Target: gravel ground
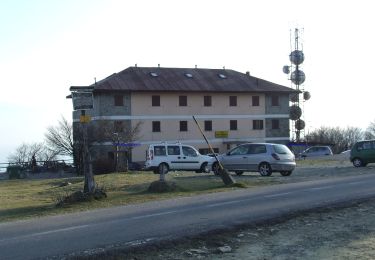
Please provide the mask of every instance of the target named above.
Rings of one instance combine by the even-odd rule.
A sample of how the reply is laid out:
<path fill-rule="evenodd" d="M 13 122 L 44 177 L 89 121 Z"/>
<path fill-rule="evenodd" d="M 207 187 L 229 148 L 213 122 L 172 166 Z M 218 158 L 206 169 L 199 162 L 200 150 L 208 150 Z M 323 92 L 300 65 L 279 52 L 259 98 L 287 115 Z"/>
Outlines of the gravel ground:
<path fill-rule="evenodd" d="M 145 259 L 260 259 L 356 259 L 375 259 L 375 198 L 364 201 L 357 201 L 322 209 L 317 209 L 307 212 L 285 217 L 281 219 L 239 227 L 235 229 L 217 231 L 195 237 L 185 238 L 178 241 L 168 241 L 144 247 L 123 250 L 119 249 L 115 251 L 82 257 L 78 259 L 132 259 L 136 260 Z M 280 177 L 275 174 L 274 178 L 285 180 L 292 182 L 323 178 L 375 173 L 374 165 L 362 168 L 355 168 L 346 162 L 339 161 L 335 164 L 299 167 L 290 178 Z M 254 178 L 253 174 L 246 174 L 240 178 Z"/>

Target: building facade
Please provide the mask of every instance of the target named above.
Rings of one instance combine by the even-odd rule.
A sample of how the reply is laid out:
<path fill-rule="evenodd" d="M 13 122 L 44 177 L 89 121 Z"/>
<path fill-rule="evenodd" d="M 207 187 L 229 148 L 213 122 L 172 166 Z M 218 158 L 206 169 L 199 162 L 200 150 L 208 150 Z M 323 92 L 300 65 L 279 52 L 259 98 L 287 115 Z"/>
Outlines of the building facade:
<path fill-rule="evenodd" d="M 127 147 L 132 161 L 141 162 L 145 160 L 145 152 L 148 144 L 158 142 L 179 142 L 192 145 L 203 153 L 209 153 L 207 145 L 192 117 L 196 117 L 199 123 L 215 152 L 222 153 L 236 145 L 246 142 L 265 142 L 288 143 L 290 138 L 289 121 L 289 97 L 295 90 L 236 71 L 221 69 L 130 67 L 123 71 L 115 74 L 93 85 L 94 108 L 86 112 L 91 116 L 92 120 L 90 124 L 97 125 L 104 122 L 108 133 L 106 141 L 101 137 L 94 145 L 93 158 L 115 158 L 123 147 Z M 126 139 L 119 134 L 136 126 L 140 126 L 135 138 Z M 73 116 L 73 124 L 79 124 L 80 111 L 74 111 Z"/>

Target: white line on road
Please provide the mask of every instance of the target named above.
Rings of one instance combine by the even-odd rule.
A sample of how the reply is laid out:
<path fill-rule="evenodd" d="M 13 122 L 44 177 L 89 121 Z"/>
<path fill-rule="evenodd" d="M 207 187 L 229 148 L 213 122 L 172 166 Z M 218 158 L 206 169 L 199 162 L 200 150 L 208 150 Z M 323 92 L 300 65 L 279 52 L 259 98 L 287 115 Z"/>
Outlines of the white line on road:
<path fill-rule="evenodd" d="M 265 198 L 269 198 L 280 197 L 286 195 L 288 195 L 294 192 L 284 192 L 286 193 L 281 193 L 270 195 L 264 196 Z"/>
<path fill-rule="evenodd" d="M 90 226 L 88 225 L 82 225 L 78 226 L 74 226 L 66 228 L 51 230 L 43 232 L 33 233 L 28 235 L 24 235 L 16 237 L 5 239 L 0 240 L 0 243 L 13 240 L 17 240 L 20 239 L 33 237 L 46 235 L 49 234 L 61 232 L 84 228 Z"/>
<path fill-rule="evenodd" d="M 354 182 L 346 183 L 349 185 L 353 185 L 367 183 L 367 181 L 356 181 L 358 182 Z"/>
<path fill-rule="evenodd" d="M 312 188 L 306 190 L 314 191 L 319 190 L 323 190 L 328 189 L 336 187 L 332 185 L 331 186 L 327 186 Z"/>

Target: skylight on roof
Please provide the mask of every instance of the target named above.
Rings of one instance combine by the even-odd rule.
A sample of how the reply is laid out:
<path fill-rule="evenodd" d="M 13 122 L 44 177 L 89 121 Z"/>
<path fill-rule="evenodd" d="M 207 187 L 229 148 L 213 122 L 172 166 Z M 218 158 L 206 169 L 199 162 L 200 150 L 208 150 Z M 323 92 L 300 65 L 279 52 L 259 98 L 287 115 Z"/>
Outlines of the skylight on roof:
<path fill-rule="evenodd" d="M 150 72 L 150 75 L 153 77 L 158 77 L 159 75 L 155 72 Z"/>
<path fill-rule="evenodd" d="M 193 75 L 189 73 L 185 73 L 185 76 L 189 78 L 193 78 Z"/>
<path fill-rule="evenodd" d="M 218 76 L 222 79 L 226 79 L 228 77 L 226 75 L 222 74 L 218 74 Z"/>

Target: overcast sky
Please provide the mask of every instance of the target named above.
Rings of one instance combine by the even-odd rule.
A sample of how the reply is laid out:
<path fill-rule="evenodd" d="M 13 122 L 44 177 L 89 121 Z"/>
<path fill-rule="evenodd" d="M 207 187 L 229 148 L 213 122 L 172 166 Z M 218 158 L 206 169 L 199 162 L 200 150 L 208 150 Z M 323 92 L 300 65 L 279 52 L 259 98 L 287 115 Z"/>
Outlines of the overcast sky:
<path fill-rule="evenodd" d="M 289 54 L 291 50 L 290 33 L 295 28 L 301 28 L 305 61 L 301 67 L 307 76 L 303 88 L 311 92 L 312 98 L 305 103 L 305 119 L 308 130 L 323 126 L 356 126 L 365 129 L 375 118 L 374 108 L 375 93 L 372 79 L 375 56 L 375 39 L 373 27 L 375 20 L 373 13 L 372 1 L 359 0 L 353 1 L 264 0 L 260 1 L 244 0 L 223 1 L 219 0 L 121 0 L 0 0 L 0 73 L 1 77 L 0 114 L 0 162 L 4 162 L 10 153 L 20 144 L 43 141 L 46 128 L 51 125 L 56 125 L 61 116 L 71 119 L 72 101 L 65 99 L 71 85 L 88 85 L 93 83 L 95 78 L 99 80 L 135 64 L 141 66 L 184 67 L 219 68 L 224 67 L 242 72 L 250 71 L 251 75 L 290 87 L 289 77 L 282 72 L 283 65 L 289 65 Z"/>

